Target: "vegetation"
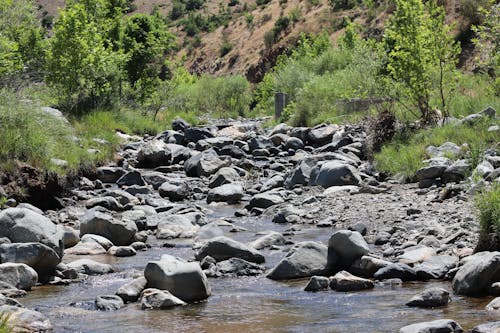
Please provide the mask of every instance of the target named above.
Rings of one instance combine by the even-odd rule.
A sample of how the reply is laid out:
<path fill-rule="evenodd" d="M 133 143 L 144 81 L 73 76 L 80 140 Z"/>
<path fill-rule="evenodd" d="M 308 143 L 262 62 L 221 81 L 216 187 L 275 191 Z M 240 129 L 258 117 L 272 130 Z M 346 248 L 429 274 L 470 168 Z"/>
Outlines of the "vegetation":
<path fill-rule="evenodd" d="M 491 185 L 491 188 L 487 188 L 477 194 L 475 198 L 475 204 L 478 211 L 478 216 L 481 229 L 484 233 L 500 233 L 500 183 L 496 182 Z"/>
<path fill-rule="evenodd" d="M 0 333 L 9 333 L 13 332 L 13 331 L 8 322 L 9 317 L 6 315 L 2 313 L 0 313 Z"/>

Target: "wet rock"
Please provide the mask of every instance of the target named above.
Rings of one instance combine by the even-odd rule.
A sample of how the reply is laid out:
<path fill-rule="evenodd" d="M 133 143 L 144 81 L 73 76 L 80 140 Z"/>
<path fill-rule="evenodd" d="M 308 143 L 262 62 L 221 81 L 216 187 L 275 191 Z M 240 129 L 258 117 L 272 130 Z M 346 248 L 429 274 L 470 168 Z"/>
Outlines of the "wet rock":
<path fill-rule="evenodd" d="M 24 290 L 30 290 L 37 283 L 38 279 L 38 275 L 34 269 L 27 265 L 22 263 L 2 263 L 0 266 L 0 281 L 6 283 L 15 287 L 16 288 Z"/>
<path fill-rule="evenodd" d="M 101 275 L 110 273 L 114 272 L 112 266 L 108 264 L 103 264 L 90 259 L 81 259 L 74 261 L 67 264 L 68 268 L 76 270 L 79 273 L 90 275 Z"/>
<path fill-rule="evenodd" d="M 491 284 L 500 280 L 500 252 L 479 252 L 467 258 L 465 263 L 457 272 L 452 282 L 453 290 L 456 294 L 471 296 L 479 296 L 486 293 Z"/>
<path fill-rule="evenodd" d="M 486 323 L 476 326 L 469 331 L 469 333 L 496 333 L 500 332 L 500 321 L 496 321 L 494 322 L 490 322 Z"/>
<path fill-rule="evenodd" d="M 263 248 L 268 248 L 274 245 L 284 245 L 286 242 L 286 240 L 282 234 L 274 231 L 272 231 L 257 239 L 250 244 L 252 247 L 258 250 L 265 249 Z"/>
<path fill-rule="evenodd" d="M 244 195 L 244 191 L 242 185 L 233 183 L 234 184 L 226 184 L 213 188 L 208 191 L 207 198 L 207 203 L 215 202 L 219 202 L 234 203 L 240 202 Z"/>
<path fill-rule="evenodd" d="M 134 235 L 138 230 L 136 224 L 131 222 L 116 220 L 110 215 L 95 210 L 91 210 L 86 213 L 81 222 L 80 227 L 80 236 L 84 236 L 86 234 L 94 234 L 102 236 L 110 240 L 113 244 L 118 246 L 131 244 L 134 240 Z"/>
<path fill-rule="evenodd" d="M 48 332 L 52 331 L 53 327 L 48 318 L 39 312 L 22 308 L 15 306 L 4 305 L 0 307 L 0 312 L 8 317 L 8 324 L 13 326 L 13 332 Z"/>
<path fill-rule="evenodd" d="M 324 245 L 320 243 L 309 241 L 308 241 L 295 244 L 286 255 L 270 272 L 267 277 L 274 280 L 282 280 L 306 277 L 325 274 L 328 270 L 327 261 L 328 248 Z"/>
<path fill-rule="evenodd" d="M 135 185 L 142 186 L 146 185 L 146 183 L 142 177 L 140 172 L 136 171 L 130 171 L 124 175 L 119 179 L 116 182 L 117 185 L 122 186 L 131 186 Z"/>
<path fill-rule="evenodd" d="M 120 297 L 124 302 L 135 302 L 139 299 L 140 295 L 145 288 L 147 284 L 147 280 L 143 277 L 139 277 L 126 284 L 122 286 L 117 290 L 116 295 Z"/>
<path fill-rule="evenodd" d="M 154 168 L 160 166 L 171 165 L 171 152 L 167 147 L 165 142 L 160 140 L 155 139 L 145 143 L 139 150 L 137 156 L 138 166 L 144 168 Z"/>
<path fill-rule="evenodd" d="M 101 296 L 97 296 L 95 302 L 96 307 L 98 310 L 105 311 L 115 311 L 120 309 L 124 306 L 124 302 L 123 301 L 119 296 L 113 295 L 103 295 Z"/>
<path fill-rule="evenodd" d="M 355 291 L 368 289 L 372 289 L 374 287 L 374 283 L 370 280 L 358 277 L 353 275 L 346 271 L 340 271 L 330 278 L 330 285 L 331 289 L 342 292 Z"/>
<path fill-rule="evenodd" d="M 353 166 L 337 161 L 330 161 L 322 164 L 315 178 L 311 177 L 309 184 L 313 186 L 316 185 L 321 186 L 324 188 L 328 188 L 334 186 L 357 185 L 361 184 L 361 179 L 357 171 Z"/>
<path fill-rule="evenodd" d="M 319 291 L 326 290 L 329 288 L 330 280 L 328 277 L 320 276 L 312 276 L 309 281 L 304 290 L 305 291 Z"/>
<path fill-rule="evenodd" d="M 253 276 L 258 275 L 263 273 L 265 269 L 263 266 L 238 258 L 230 258 L 230 259 L 222 261 L 216 264 L 216 268 L 219 273 L 223 275 L 249 276 Z"/>
<path fill-rule="evenodd" d="M 358 232 L 346 230 L 342 230 L 334 233 L 330 238 L 328 242 L 328 247 L 329 255 L 330 257 L 333 251 L 337 258 L 337 263 L 339 268 L 349 268 L 355 260 L 369 253 L 369 249 L 368 245 L 361 234 Z"/>
<path fill-rule="evenodd" d="M 153 288 L 148 288 L 143 291 L 139 302 L 142 309 L 166 309 L 171 308 L 177 306 L 185 305 L 186 303 L 180 299 L 176 297 L 166 290 L 160 290 Z"/>
<path fill-rule="evenodd" d="M 462 333 L 463 331 L 462 327 L 456 322 L 450 319 L 443 319 L 439 320 L 432 321 L 419 323 L 406 326 L 400 329 L 399 333 L 458 333 Z"/>
<path fill-rule="evenodd" d="M 409 266 L 405 264 L 399 263 L 395 263 L 384 267 L 375 272 L 374 277 L 375 279 L 380 280 L 398 278 L 404 281 L 412 281 L 417 280 L 417 276 L 415 270 Z"/>
<path fill-rule="evenodd" d="M 58 254 L 50 248 L 40 243 L 13 243 L 9 244 L 4 244 L 0 245 L 0 263 L 23 263 L 33 268 L 38 274 L 40 278 L 48 276 L 50 274 L 54 273 L 56 267 L 61 260 Z"/>
<path fill-rule="evenodd" d="M 209 188 L 215 188 L 225 184 L 229 184 L 237 182 L 241 180 L 240 176 L 237 171 L 233 168 L 229 167 L 224 167 L 220 169 L 210 178 Z"/>
<path fill-rule="evenodd" d="M 42 243 L 55 251 L 58 256 L 62 257 L 64 247 L 63 242 L 63 238 L 64 232 L 62 228 L 54 223 L 46 217 L 26 208 L 8 208 L 0 212 L 0 237 L 7 237 L 10 241 L 15 243 L 34 242 Z"/>
<path fill-rule="evenodd" d="M 420 264 L 415 266 L 414 269 L 416 273 L 418 278 L 422 280 L 435 279 L 443 279 L 448 271 L 456 267 L 458 263 L 458 258 L 454 256 L 442 255 L 438 256 L 433 256 L 425 260 Z"/>
<path fill-rule="evenodd" d="M 187 183 L 183 182 L 174 183 L 168 182 L 164 182 L 158 189 L 159 193 L 162 197 L 167 198 L 172 201 L 182 201 L 186 199 L 189 195 L 189 188 Z"/>
<path fill-rule="evenodd" d="M 251 199 L 249 203 L 249 207 L 251 208 L 255 207 L 257 208 L 261 208 L 265 209 L 270 207 L 284 202 L 283 198 L 278 194 L 277 193 L 269 192 L 264 192 L 266 193 L 261 193 L 254 195 Z"/>
<path fill-rule="evenodd" d="M 114 183 L 124 175 L 126 174 L 126 172 L 123 168 L 119 167 L 100 167 L 96 169 L 97 173 L 97 178 L 104 183 Z"/>
<path fill-rule="evenodd" d="M 223 261 L 232 258 L 237 258 L 256 263 L 263 263 L 265 260 L 264 256 L 255 249 L 244 244 L 223 236 L 221 236 L 209 240 L 202 246 L 195 256 L 197 260 L 202 260 L 205 256 L 209 256 L 213 258 L 217 261 Z"/>
<path fill-rule="evenodd" d="M 133 247 L 129 246 L 113 246 L 108 250 L 108 254 L 109 254 L 116 257 L 126 257 L 135 256 L 137 253 L 135 249 Z"/>
<path fill-rule="evenodd" d="M 349 272 L 353 274 L 358 276 L 371 278 L 380 269 L 392 264 L 391 262 L 369 256 L 362 256 L 362 257 L 354 261 L 350 268 L 349 267 Z"/>
<path fill-rule="evenodd" d="M 167 255 L 163 255 L 160 261 L 149 262 L 146 267 L 144 273 L 149 288 L 157 288 L 163 290 L 167 290 L 173 295 L 186 302 L 191 302 L 200 301 L 208 298 L 211 294 L 207 279 L 199 264 L 194 262 L 185 262 L 184 260 Z"/>
<path fill-rule="evenodd" d="M 500 309 L 500 297 L 496 297 L 496 298 L 491 301 L 491 302 L 486 305 L 486 310 L 491 311 L 499 311 Z"/>
<path fill-rule="evenodd" d="M 448 291 L 442 288 L 429 288 L 414 296 L 406 305 L 412 307 L 432 308 L 437 307 L 446 306 L 451 300 L 450 296 Z"/>

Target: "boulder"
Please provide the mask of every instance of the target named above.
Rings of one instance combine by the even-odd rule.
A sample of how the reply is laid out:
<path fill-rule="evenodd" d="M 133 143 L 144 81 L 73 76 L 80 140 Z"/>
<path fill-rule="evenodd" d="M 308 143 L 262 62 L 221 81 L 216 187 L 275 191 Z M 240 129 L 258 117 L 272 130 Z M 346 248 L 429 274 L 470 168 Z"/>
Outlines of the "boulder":
<path fill-rule="evenodd" d="M 353 274 L 358 276 L 371 278 L 380 269 L 387 266 L 392 264 L 391 262 L 377 258 L 369 256 L 362 256 L 362 257 L 354 261 L 350 268 L 349 267 L 349 272 Z"/>
<path fill-rule="evenodd" d="M 215 202 L 219 202 L 234 203 L 240 202 L 244 195 L 244 191 L 241 184 L 225 184 L 218 187 L 213 188 L 208 191 L 207 198 L 207 203 Z"/>
<path fill-rule="evenodd" d="M 106 274 L 114 272 L 112 266 L 108 264 L 103 264 L 90 259 L 81 259 L 74 261 L 67 264 L 68 268 L 74 269 L 79 273 L 90 275 L 99 275 Z"/>
<path fill-rule="evenodd" d="M 37 283 L 38 279 L 38 275 L 34 269 L 25 264 L 21 263 L 2 263 L 0 266 L 0 281 L 4 282 L 16 288 L 26 290 L 30 290 Z"/>
<path fill-rule="evenodd" d="M 189 195 L 189 188 L 186 182 L 181 182 L 174 183 L 168 182 L 164 182 L 158 189 L 159 193 L 162 197 L 167 198 L 172 201 L 182 201 L 186 199 Z"/>
<path fill-rule="evenodd" d="M 57 253 L 47 246 L 40 243 L 13 243 L 9 244 L 4 244 L 0 245 L 0 263 L 23 263 L 33 268 L 37 272 L 39 277 L 44 277 L 54 273 L 56 266 L 60 263 L 61 259 Z"/>
<path fill-rule="evenodd" d="M 103 247 L 106 251 L 111 247 L 114 246 L 112 242 L 106 238 L 102 236 L 93 234 L 86 234 L 81 237 L 81 243 L 96 243 Z"/>
<path fill-rule="evenodd" d="M 374 287 L 374 283 L 370 280 L 358 277 L 355 276 L 346 271 L 340 271 L 330 278 L 330 285 L 331 289 L 338 291 L 345 292 L 363 290 L 367 289 L 371 289 Z"/>
<path fill-rule="evenodd" d="M 499 333 L 500 331 L 500 321 L 497 321 L 493 322 L 489 322 L 476 326 L 469 331 L 469 333 Z"/>
<path fill-rule="evenodd" d="M 278 245 L 284 245 L 286 242 L 286 240 L 282 234 L 278 232 L 272 231 L 270 231 L 270 232 L 263 236 L 257 239 L 250 244 L 253 248 L 259 250 L 273 246 Z"/>
<path fill-rule="evenodd" d="M 119 167 L 100 167 L 96 169 L 97 175 L 97 179 L 104 183 L 114 183 L 124 175 L 126 174 L 126 172 L 123 168 Z"/>
<path fill-rule="evenodd" d="M 453 291 L 457 294 L 471 296 L 479 296 L 486 293 L 488 289 L 492 284 L 494 282 L 500 281 L 500 252 L 479 252 L 467 258 L 465 264 L 459 269 L 454 278 L 452 283 Z"/>
<path fill-rule="evenodd" d="M 148 288 L 143 291 L 140 298 L 140 305 L 142 309 L 165 309 L 186 304 L 185 302 L 171 294 L 168 290 L 161 290 L 153 288 Z"/>
<path fill-rule="evenodd" d="M 494 299 L 485 306 L 486 310 L 491 311 L 499 311 L 500 309 L 500 297 L 497 297 Z"/>
<path fill-rule="evenodd" d="M 4 305 L 0 307 L 0 312 L 8 317 L 8 324 L 13 326 L 12 332 L 51 332 L 53 328 L 48 318 L 39 312 L 16 306 Z"/>
<path fill-rule="evenodd" d="M 134 241 L 134 237 L 138 230 L 136 224 L 130 221 L 122 221 L 114 219 L 111 215 L 94 210 L 89 210 L 82 219 L 80 226 L 80 235 L 81 237 L 86 234 L 94 234 L 102 236 L 110 240 L 115 245 L 129 245 Z"/>
<path fill-rule="evenodd" d="M 258 275 L 263 273 L 265 269 L 264 267 L 254 263 L 238 258 L 230 258 L 230 259 L 222 261 L 216 264 L 217 272 L 223 275 L 244 276 L 253 276 Z"/>
<path fill-rule="evenodd" d="M 118 310 L 124 306 L 124 302 L 119 296 L 113 295 L 104 295 L 100 296 L 97 296 L 95 302 L 96 307 L 98 310 L 105 311 L 113 311 Z"/>
<path fill-rule="evenodd" d="M 158 214 L 159 222 L 157 226 L 157 230 L 156 237 L 159 239 L 187 238 L 193 237 L 196 233 L 200 226 L 195 225 L 187 216 L 178 214 L 170 214 L 167 212 Z"/>
<path fill-rule="evenodd" d="M 207 128 L 201 128 L 191 127 L 193 128 L 188 128 L 184 130 L 184 133 L 186 142 L 191 142 L 196 143 L 201 140 L 203 140 L 214 137 L 214 134 Z"/>
<path fill-rule="evenodd" d="M 445 255 L 441 255 L 437 256 L 433 256 L 425 260 L 421 263 L 415 266 L 414 269 L 416 273 L 418 278 L 422 280 L 435 279 L 443 279 L 448 271 L 456 267 L 458 263 L 458 257 Z"/>
<path fill-rule="evenodd" d="M 42 243 L 55 251 L 58 256 L 62 258 L 64 247 L 63 239 L 64 235 L 64 231 L 62 227 L 55 224 L 46 217 L 26 208 L 8 208 L 0 212 L 0 237 L 7 237 L 10 241 L 15 243 L 34 242 Z"/>
<path fill-rule="evenodd" d="M 170 150 L 167 147 L 165 142 L 160 140 L 155 139 L 145 143 L 139 150 L 137 156 L 138 166 L 144 168 L 154 168 L 159 166 L 163 166 L 170 165 L 172 159 Z"/>
<path fill-rule="evenodd" d="M 402 327 L 399 332 L 402 333 L 462 333 L 463 331 L 462 327 L 456 322 L 450 319 L 443 319 L 439 320 L 418 323 Z"/>
<path fill-rule="evenodd" d="M 99 197 L 88 199 L 85 203 L 86 208 L 103 207 L 109 210 L 114 211 L 122 211 L 125 209 L 124 208 L 114 197 L 110 196 L 102 196 L 104 197 Z"/>
<path fill-rule="evenodd" d="M 329 256 L 334 253 L 337 258 L 339 268 L 349 268 L 355 260 L 369 253 L 369 249 L 368 245 L 361 234 L 359 232 L 346 230 L 341 230 L 334 233 L 329 239 L 328 246 Z"/>
<path fill-rule="evenodd" d="M 146 185 L 145 181 L 142 177 L 140 172 L 136 171 L 131 171 L 120 177 L 116 182 L 116 184 L 120 186 L 131 186 L 135 185 L 142 186 Z"/>
<path fill-rule="evenodd" d="M 352 166 L 339 161 L 330 161 L 322 164 L 315 178 L 313 180 L 312 175 L 308 185 L 316 186 L 315 185 L 321 186 L 324 188 L 328 188 L 334 186 L 359 185 L 361 183 L 361 179 L 359 175 L 357 170 Z"/>
<path fill-rule="evenodd" d="M 409 266 L 405 264 L 399 263 L 395 263 L 390 265 L 389 265 L 379 269 L 374 275 L 374 279 L 379 280 L 392 279 L 397 278 L 403 281 L 412 281 L 417 280 L 417 276 L 415 270 Z"/>
<path fill-rule="evenodd" d="M 306 241 L 295 244 L 286 255 L 270 272 L 267 277 L 274 280 L 282 280 L 307 277 L 326 274 L 328 270 L 327 263 L 327 258 L 328 248 L 323 244 L 311 241 Z"/>
<path fill-rule="evenodd" d="M 103 246 L 96 242 L 79 242 L 77 245 L 69 249 L 65 249 L 65 255 L 95 255 L 106 254 L 107 252 L 105 248 Z"/>
<path fill-rule="evenodd" d="M 443 143 L 440 147 L 431 146 L 427 147 L 426 150 L 427 155 L 432 158 L 439 157 L 454 157 L 458 156 L 461 152 L 461 148 L 457 145 L 451 142 L 447 142 Z"/>
<path fill-rule="evenodd" d="M 270 207 L 284 202 L 283 198 L 278 194 L 277 193 L 269 192 L 263 192 L 265 193 L 260 193 L 253 196 L 250 201 L 249 203 L 249 207 L 253 208 L 253 207 L 266 209 Z"/>
<path fill-rule="evenodd" d="M 191 127 L 191 125 L 186 121 L 181 118 L 175 118 L 172 122 L 172 130 L 180 132 L 182 132 Z"/>
<path fill-rule="evenodd" d="M 321 145 L 326 143 L 331 140 L 334 134 L 338 129 L 339 131 L 339 126 L 337 125 L 326 125 L 322 124 L 315 127 L 310 130 L 308 134 L 308 141 L 315 145 Z"/>
<path fill-rule="evenodd" d="M 124 302 L 135 302 L 139 299 L 140 295 L 147 285 L 147 281 L 144 277 L 140 277 L 135 279 L 128 283 L 122 286 L 117 290 L 116 295 L 120 297 Z"/>
<path fill-rule="evenodd" d="M 186 175 L 190 177 L 194 177 L 209 176 L 217 172 L 220 168 L 226 167 L 230 165 L 230 161 L 226 160 L 221 160 L 213 149 L 209 149 L 198 154 L 188 159 L 184 164 L 184 168 Z"/>
<path fill-rule="evenodd" d="M 234 168 L 228 167 L 224 167 L 220 169 L 210 178 L 209 188 L 215 188 L 225 184 L 228 184 L 240 181 L 241 179 L 238 173 Z"/>
<path fill-rule="evenodd" d="M 437 307 L 446 306 L 451 300 L 450 296 L 448 291 L 442 288 L 435 287 L 426 289 L 422 292 L 414 296 L 406 305 L 412 307 L 432 308 Z"/>
<path fill-rule="evenodd" d="M 417 246 L 412 246 L 404 249 L 404 253 L 397 258 L 399 262 L 410 265 L 413 265 L 422 262 L 427 259 L 428 259 L 436 254 L 435 250 L 429 247 L 420 245 L 415 245 Z"/>
<path fill-rule="evenodd" d="M 211 293 L 208 283 L 208 281 L 199 264 L 194 262 L 187 262 L 181 259 L 167 255 L 163 255 L 160 261 L 153 261 L 148 263 L 145 269 L 144 275 L 147 281 L 148 288 L 155 288 L 168 291 L 173 295 L 186 302 L 194 302 L 203 300 L 209 297 Z"/>
<path fill-rule="evenodd" d="M 110 248 L 109 247 L 108 254 L 117 257 L 126 257 L 135 256 L 137 253 L 135 249 L 133 247 L 129 246 L 114 246 Z"/>
<path fill-rule="evenodd" d="M 304 290 L 305 291 L 319 291 L 326 290 L 329 288 L 330 280 L 328 277 L 322 276 L 312 276 L 309 281 Z"/>
<path fill-rule="evenodd" d="M 263 263 L 265 260 L 264 256 L 255 249 L 244 244 L 224 236 L 220 236 L 209 240 L 202 246 L 195 256 L 197 260 L 200 260 L 207 256 L 213 257 L 216 261 L 223 261 L 232 258 L 237 258 L 256 263 Z"/>
<path fill-rule="evenodd" d="M 446 165 L 433 165 L 425 167 L 424 167 L 416 171 L 416 176 L 418 180 L 429 179 L 433 179 L 438 178 L 442 176 L 447 167 Z"/>

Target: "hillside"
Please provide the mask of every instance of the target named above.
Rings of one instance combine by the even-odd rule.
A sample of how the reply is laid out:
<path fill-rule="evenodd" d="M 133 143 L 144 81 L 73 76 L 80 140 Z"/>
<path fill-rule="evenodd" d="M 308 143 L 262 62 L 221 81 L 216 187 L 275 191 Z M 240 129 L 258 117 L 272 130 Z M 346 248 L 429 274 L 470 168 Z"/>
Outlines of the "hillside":
<path fill-rule="evenodd" d="M 178 38 L 178 50 L 175 56 L 192 73 L 208 73 L 216 75 L 243 74 L 252 82 L 259 82 L 265 73 L 275 63 L 277 56 L 288 50 L 290 46 L 295 44 L 301 33 L 317 34 L 325 31 L 333 42 L 341 34 L 348 19 L 358 24 L 362 34 L 374 37 L 381 36 L 387 16 L 393 10 L 386 0 L 371 2 L 366 1 L 352 9 L 332 9 L 328 0 L 227 0 L 221 1 L 209 0 L 197 2 L 202 8 L 182 11 L 173 17 L 173 4 L 187 2 L 163 0 L 133 0 L 130 13 L 150 13 L 156 8 L 167 18 L 171 30 Z M 467 18 L 467 1 L 446 0 L 447 20 L 454 24 L 457 37 L 462 39 L 465 58 L 469 58 L 471 54 L 468 41 L 470 38 L 469 27 L 474 18 Z M 57 16 L 58 8 L 64 7 L 64 0 L 38 0 L 42 16 Z"/>

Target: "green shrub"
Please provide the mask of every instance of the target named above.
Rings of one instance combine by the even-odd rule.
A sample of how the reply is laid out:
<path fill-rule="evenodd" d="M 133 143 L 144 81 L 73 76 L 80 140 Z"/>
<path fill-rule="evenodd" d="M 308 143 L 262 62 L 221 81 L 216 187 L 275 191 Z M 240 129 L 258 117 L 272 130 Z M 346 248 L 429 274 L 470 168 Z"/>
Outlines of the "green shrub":
<path fill-rule="evenodd" d="M 256 0 L 257 7 L 258 6 L 260 6 L 268 4 L 271 0 Z"/>
<path fill-rule="evenodd" d="M 223 57 L 231 51 L 233 47 L 233 44 L 226 40 L 222 43 L 220 50 L 220 56 Z"/>
<path fill-rule="evenodd" d="M 12 333 L 13 331 L 12 327 L 9 325 L 8 320 L 9 319 L 8 315 L 6 315 L 2 313 L 0 313 L 0 333 Z"/>
<path fill-rule="evenodd" d="M 496 182 L 491 185 L 491 188 L 487 188 L 475 195 L 475 205 L 477 209 L 480 226 L 482 231 L 486 233 L 500 233 L 500 183 Z"/>

